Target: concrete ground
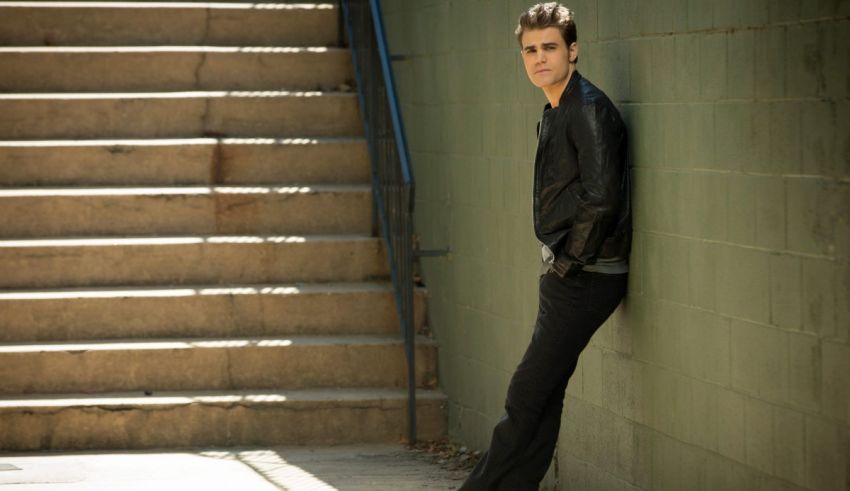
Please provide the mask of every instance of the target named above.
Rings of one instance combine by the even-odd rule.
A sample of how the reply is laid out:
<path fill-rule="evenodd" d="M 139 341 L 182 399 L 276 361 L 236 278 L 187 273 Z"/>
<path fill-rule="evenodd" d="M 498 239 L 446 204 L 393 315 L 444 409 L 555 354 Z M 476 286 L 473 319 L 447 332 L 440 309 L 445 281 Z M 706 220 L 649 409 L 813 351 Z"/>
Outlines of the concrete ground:
<path fill-rule="evenodd" d="M 93 452 L 21 454 L 0 454 L 0 491 L 90 491 L 161 490 L 314 491 L 439 490 L 456 490 L 469 471 L 452 470 L 434 463 L 428 454 L 411 450 L 401 445 L 357 445 L 325 447 L 285 447 L 173 451 Z"/>

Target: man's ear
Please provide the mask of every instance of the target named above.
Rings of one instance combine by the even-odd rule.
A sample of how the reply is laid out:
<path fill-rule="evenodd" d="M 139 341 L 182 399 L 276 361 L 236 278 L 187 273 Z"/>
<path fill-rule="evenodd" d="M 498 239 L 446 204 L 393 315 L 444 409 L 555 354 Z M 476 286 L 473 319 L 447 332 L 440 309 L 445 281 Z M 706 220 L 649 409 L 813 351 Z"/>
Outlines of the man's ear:
<path fill-rule="evenodd" d="M 568 52 L 569 50 L 569 57 L 570 63 L 576 63 L 578 59 L 579 49 L 577 42 L 572 42 L 574 43 L 571 43 Z"/>

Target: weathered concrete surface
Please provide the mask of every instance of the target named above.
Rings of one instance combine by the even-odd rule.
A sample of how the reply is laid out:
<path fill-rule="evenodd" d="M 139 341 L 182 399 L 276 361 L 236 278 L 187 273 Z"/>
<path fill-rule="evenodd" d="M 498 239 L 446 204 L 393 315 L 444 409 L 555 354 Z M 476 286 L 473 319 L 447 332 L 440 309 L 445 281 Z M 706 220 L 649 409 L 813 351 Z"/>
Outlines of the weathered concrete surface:
<path fill-rule="evenodd" d="M 350 92 L 280 91 L 200 91 L 184 92 L 0 94 L 0 139 L 161 138 L 202 136 L 243 137 L 284 137 L 361 136 L 363 132 L 356 94 Z"/>
<path fill-rule="evenodd" d="M 293 491 L 392 491 L 455 490 L 461 483 L 467 472 L 447 470 L 430 462 L 425 456 L 400 445 L 372 444 L 322 447 L 280 447 L 225 449 L 200 449 L 183 452 L 124 452 L 25 454 L 0 456 L 0 462 L 16 466 L 21 470 L 0 472 L 0 488 L 4 491 L 32 491 L 36 485 L 53 491 L 77 491 L 81 489 L 92 491 L 148 491 L 152 489 L 275 491 L 283 489 Z"/>
<path fill-rule="evenodd" d="M 346 185 L 313 185 L 307 186 L 220 186 L 137 188 L 25 188 L 0 190 L 0 237 L 19 238 L 94 235 L 266 234 L 371 234 L 372 213 L 371 209 L 372 193 L 368 186 Z"/>
<path fill-rule="evenodd" d="M 400 334 L 394 300 L 390 284 L 381 283 L 293 284 L 248 284 L 232 285 L 192 285 L 137 288 L 27 290 L 8 290 L 0 293 L 0 341 L 6 342 L 201 337 L 247 337 L 301 335 Z M 414 296 L 417 330 L 425 325 L 425 291 L 418 288 Z"/>
<path fill-rule="evenodd" d="M 122 237 L 24 240 L 0 240 L 0 288 L 29 288 L 199 284 L 358 281 L 386 278 L 390 275 L 382 239 L 366 236 L 252 236 L 199 236 L 126 238 Z"/>
<path fill-rule="evenodd" d="M 90 92 L 209 90 L 336 90 L 353 80 L 350 51 L 342 48 L 315 47 L 309 48 L 283 47 L 203 47 L 0 47 L 0 64 L 4 69 L 0 76 L 0 92 Z"/>
<path fill-rule="evenodd" d="M 370 167 L 365 140 L 358 138 L 251 138 L 237 139 L 192 138 L 188 139 L 0 141 L 0 186 L 42 185 L 51 186 L 76 185 L 115 185 L 246 184 L 360 184 L 370 182 Z"/>
<path fill-rule="evenodd" d="M 68 46 L 209 45 L 232 46 L 328 46 L 338 43 L 337 17 L 338 11 L 332 3 L 261 4 L 253 3 L 189 3 L 168 4 L 152 2 L 0 2 L 0 45 L 19 46 Z"/>
<path fill-rule="evenodd" d="M 155 393 L 150 396 L 137 393 L 56 396 L 50 395 L 0 397 L 0 450 L 19 451 L 31 450 L 185 448 L 215 445 L 232 446 L 241 445 L 308 444 L 315 445 L 400 442 L 406 438 L 407 390 L 383 388 L 338 388 L 297 390 Z M 436 390 L 417 389 L 417 436 L 424 440 L 440 438 L 446 431 L 445 395 Z"/>
<path fill-rule="evenodd" d="M 0 346 L 0 394 L 54 394 L 135 391 L 235 390 L 240 389 L 301 389 L 327 387 L 407 387 L 407 373 L 403 339 L 399 336 L 295 336 L 272 338 L 162 339 L 100 341 L 27 344 L 9 344 Z M 416 359 L 415 382 L 417 387 L 432 388 L 436 385 L 436 343 L 420 335 L 416 340 Z"/>

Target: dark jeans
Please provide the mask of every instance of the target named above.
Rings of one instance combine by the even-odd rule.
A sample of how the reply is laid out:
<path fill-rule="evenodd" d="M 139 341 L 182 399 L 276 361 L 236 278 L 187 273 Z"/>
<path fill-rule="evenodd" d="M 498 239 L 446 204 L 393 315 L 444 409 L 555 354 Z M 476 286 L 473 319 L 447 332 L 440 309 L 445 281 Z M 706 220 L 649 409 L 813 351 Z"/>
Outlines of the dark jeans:
<path fill-rule="evenodd" d="M 596 331 L 613 312 L 626 293 L 628 274 L 609 274 L 580 271 L 576 274 L 562 278 L 552 271 L 540 277 L 538 316 L 530 343 L 509 384 L 505 406 L 506 412 L 495 426 L 490 446 L 458 491 L 536 491 L 551 462 L 559 433 L 564 396 L 568 381 L 577 366 L 578 357 Z"/>

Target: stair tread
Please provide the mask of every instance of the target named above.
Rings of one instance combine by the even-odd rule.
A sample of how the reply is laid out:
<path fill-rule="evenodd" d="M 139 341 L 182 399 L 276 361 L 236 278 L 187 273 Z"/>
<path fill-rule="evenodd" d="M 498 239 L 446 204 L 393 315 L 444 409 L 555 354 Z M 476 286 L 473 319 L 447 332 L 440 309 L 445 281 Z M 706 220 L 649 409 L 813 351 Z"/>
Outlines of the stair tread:
<path fill-rule="evenodd" d="M 192 45 L 183 46 L 175 45 L 162 46 L 158 45 L 150 46 L 0 46 L 0 54 L 9 53 L 148 53 L 193 53 L 198 52 L 205 53 L 266 54 L 308 53 L 312 54 L 333 53 L 348 53 L 349 49 L 332 46 L 242 46 Z"/>
<path fill-rule="evenodd" d="M 9 353 L 79 352 L 90 351 L 162 350 L 241 348 L 258 348 L 267 347 L 278 348 L 286 346 L 361 345 L 389 345 L 402 344 L 403 340 L 397 335 L 378 335 L 374 334 L 354 335 L 332 335 L 301 335 L 266 337 L 210 338 L 141 339 L 33 342 L 7 343 L 0 344 L 0 354 Z M 416 335 L 416 345 L 435 345 L 435 340 L 421 335 Z"/>
<path fill-rule="evenodd" d="M 228 2 L 134 2 L 98 1 L 6 1 L 0 3 L 0 8 L 6 7 L 49 8 L 122 8 L 141 9 L 164 8 L 188 8 L 193 9 L 252 10 L 257 9 L 257 3 L 240 2 L 236 1 Z M 327 2 L 263 2 L 263 8 L 269 10 L 300 10 L 335 9 L 335 4 Z"/>
<path fill-rule="evenodd" d="M 0 300 L 75 298 L 146 297 L 170 297 L 202 294 L 206 296 L 217 295 L 290 295 L 320 293 L 336 293 L 374 291 L 388 291 L 392 288 L 390 282 L 329 282 L 327 283 L 261 283 L 174 285 L 128 287 L 121 286 L 111 287 L 78 287 L 64 288 L 0 289 Z"/>
<path fill-rule="evenodd" d="M 381 238 L 367 235 L 355 234 L 309 235 L 220 235 L 183 235 L 179 236 L 163 235 L 154 237 L 146 236 L 95 237 L 91 236 L 77 237 L 11 239 L 0 239 L 0 248 L 35 247 L 127 246 L 132 245 L 182 245 L 203 243 L 208 244 L 247 244 L 270 243 L 305 243 L 355 241 L 375 241 Z"/>
<path fill-rule="evenodd" d="M 194 404 L 222 405 L 237 404 L 266 405 L 287 402 L 353 402 L 367 400 L 396 400 L 405 401 L 407 397 L 407 388 L 355 388 L 341 387 L 339 388 L 320 388 L 281 390 L 255 390 L 197 391 L 156 391 L 154 395 L 148 396 L 141 392 L 121 392 L 90 394 L 28 394 L 0 395 L 0 410 L 5 409 L 43 407 L 48 408 L 52 407 L 63 408 L 70 407 L 99 406 L 120 407 L 148 405 L 153 406 L 172 406 Z M 447 396 L 439 389 L 428 389 L 416 388 L 416 397 L 420 400 L 444 400 Z"/>
<path fill-rule="evenodd" d="M 173 195 L 209 195 L 218 193 L 225 194 L 299 194 L 315 192 L 364 192 L 371 191 L 371 184 L 314 184 L 256 185 L 243 185 L 187 185 L 141 186 L 54 186 L 0 187 L 0 198 L 6 197 L 57 196 L 110 196 L 119 195 L 128 196 Z"/>
<path fill-rule="evenodd" d="M 356 93 L 352 92 L 338 91 L 302 90 L 240 90 L 236 91 L 226 90 L 193 90 L 189 91 L 162 91 L 140 92 L 84 92 L 8 93 L 0 93 L 0 101 L 11 100 L 70 100 L 137 99 L 178 99 L 201 98 L 291 98 L 336 97 L 356 97 Z"/>
<path fill-rule="evenodd" d="M 64 139 L 18 140 L 0 139 L 0 147 L 60 147 L 117 146 L 157 146 L 180 145 L 309 145 L 344 143 L 365 143 L 365 137 L 344 137 L 322 136 L 324 137 L 284 137 L 280 138 L 258 137 L 226 137 L 218 138 L 200 137 L 178 138 L 107 139 Z"/>

